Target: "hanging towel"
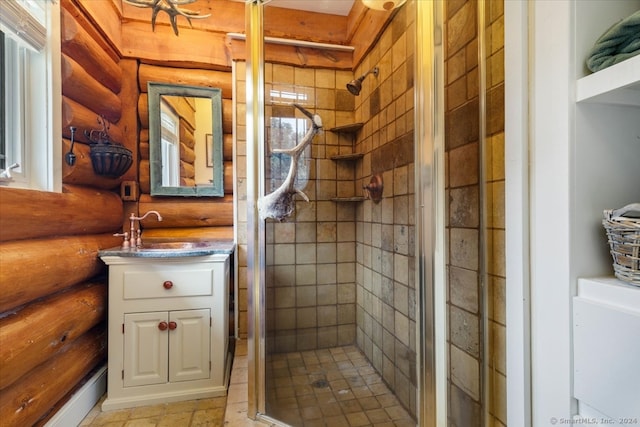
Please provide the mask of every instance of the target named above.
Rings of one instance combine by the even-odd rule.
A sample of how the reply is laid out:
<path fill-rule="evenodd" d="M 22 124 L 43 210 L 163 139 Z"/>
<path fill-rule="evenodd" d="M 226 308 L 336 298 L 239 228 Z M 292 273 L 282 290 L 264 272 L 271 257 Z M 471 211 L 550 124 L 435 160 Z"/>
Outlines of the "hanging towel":
<path fill-rule="evenodd" d="M 591 71 L 595 72 L 625 60 L 636 55 L 640 54 L 640 9 L 631 15 L 615 24 L 602 35 L 597 41 L 589 53 L 587 61 L 587 66 Z"/>

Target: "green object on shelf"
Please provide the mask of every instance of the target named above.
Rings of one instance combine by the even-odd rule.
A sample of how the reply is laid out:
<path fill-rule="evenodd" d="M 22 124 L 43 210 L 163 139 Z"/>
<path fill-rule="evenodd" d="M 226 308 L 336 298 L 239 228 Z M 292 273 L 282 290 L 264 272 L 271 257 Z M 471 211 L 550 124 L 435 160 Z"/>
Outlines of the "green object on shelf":
<path fill-rule="evenodd" d="M 598 39 L 589 53 L 586 62 L 589 69 L 594 72 L 598 71 L 623 61 L 636 55 L 640 54 L 640 9 L 631 15 L 621 20 L 610 28 Z"/>

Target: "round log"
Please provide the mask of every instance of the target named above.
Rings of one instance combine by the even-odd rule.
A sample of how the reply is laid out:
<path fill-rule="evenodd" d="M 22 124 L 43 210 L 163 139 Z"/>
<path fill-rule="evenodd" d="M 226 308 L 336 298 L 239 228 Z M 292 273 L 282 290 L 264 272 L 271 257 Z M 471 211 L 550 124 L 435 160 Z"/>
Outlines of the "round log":
<path fill-rule="evenodd" d="M 112 92 L 109 88 L 105 87 L 86 71 L 74 60 L 63 54 L 61 58 L 62 80 L 62 90 L 66 97 L 70 98 L 103 116 L 112 123 L 117 123 L 120 119 L 122 112 L 122 103 L 118 96 Z"/>
<path fill-rule="evenodd" d="M 107 190 L 113 189 L 119 187 L 124 177 L 113 178 L 97 175 L 94 171 L 90 155 L 90 147 L 84 144 L 74 144 L 74 148 L 73 152 L 76 157 L 75 164 L 70 166 L 64 161 L 62 167 L 62 182 L 66 184 L 85 185 L 91 187 Z M 63 156 L 69 152 L 71 144 L 70 140 L 63 139 Z"/>
<path fill-rule="evenodd" d="M 71 138 L 70 126 L 74 126 L 78 129 L 75 134 L 75 140 L 89 143 L 89 139 L 84 134 L 84 130 L 90 131 L 95 129 L 102 130 L 102 126 L 98 122 L 99 113 L 97 113 L 77 102 L 63 95 L 62 98 L 62 133 L 65 138 Z M 112 141 L 118 143 L 122 143 L 123 139 L 123 133 L 118 125 L 111 123 L 109 130 L 109 135 Z"/>
<path fill-rule="evenodd" d="M 50 295 L 88 280 L 107 269 L 98 256 L 99 250 L 121 245 L 122 238 L 106 235 L 83 236 L 6 242 L 0 244 L 0 258 L 2 265 L 0 272 L 0 308 L 0 313 L 6 312 L 43 297 Z M 118 229 L 122 229 L 122 220 L 119 221 Z"/>
<path fill-rule="evenodd" d="M 142 160 L 149 160 L 150 152 L 149 143 L 148 141 L 144 142 L 141 140 L 139 147 L 139 152 L 141 161 Z"/>
<path fill-rule="evenodd" d="M 118 94 L 122 86 L 122 73 L 120 67 L 76 21 L 70 13 L 64 9 L 61 9 L 61 50 L 78 63 L 91 75 L 103 85 L 110 89 L 113 93 Z"/>
<path fill-rule="evenodd" d="M 0 390 L 4 389 L 62 349 L 71 345 L 79 337 L 106 318 L 106 282 L 102 282 L 79 286 L 28 306 L 14 314 L 0 319 L 0 342 L 4 343 L 0 348 L 0 358 L 3 362 L 3 367 L 0 371 Z"/>
<path fill-rule="evenodd" d="M 122 202 L 118 194 L 112 192 L 77 186 L 63 185 L 63 192 L 59 193 L 0 187 L 0 197 L 2 201 L 3 209 L 0 218 L 0 241 L 38 238 L 65 235 L 88 234 L 99 234 L 120 229 L 123 213 Z"/>
<path fill-rule="evenodd" d="M 195 151 L 187 145 L 182 143 L 180 143 L 180 159 L 184 162 L 188 163 L 192 165 L 194 163 L 196 156 Z M 194 172 L 195 174 L 195 169 Z M 194 175 L 189 175 L 192 176 Z"/>
<path fill-rule="evenodd" d="M 193 99 L 190 99 L 183 96 L 175 96 L 163 95 L 162 100 L 166 102 L 173 110 L 181 120 L 185 122 L 183 125 L 191 129 L 195 129 L 195 106 L 193 103 Z"/>
<path fill-rule="evenodd" d="M 160 222 L 151 220 L 147 221 L 143 221 L 143 228 L 201 227 L 224 226 L 233 226 L 233 195 L 227 195 L 221 198 L 213 197 L 207 197 L 205 200 L 197 198 L 173 198 L 169 199 L 152 197 L 147 194 L 141 194 L 139 202 L 139 211 L 144 212 L 151 210 L 156 210 L 161 213 L 164 221 Z"/>
<path fill-rule="evenodd" d="M 194 145 L 195 146 L 196 142 L 194 134 L 194 130 L 189 128 L 189 126 L 184 124 L 183 120 L 180 120 L 180 142 L 193 150 Z"/>
<path fill-rule="evenodd" d="M 150 194 L 150 164 L 149 160 L 141 160 L 139 164 L 139 185 L 141 193 Z"/>
<path fill-rule="evenodd" d="M 105 360 L 106 356 L 106 335 L 104 326 L 100 325 L 85 334 L 51 359 L 37 367 L 0 393 L 0 417 L 7 426 L 30 426 L 48 413 L 54 405 L 82 380 L 89 372 Z"/>
<path fill-rule="evenodd" d="M 223 133 L 228 134 L 233 134 L 233 113 L 232 102 L 231 100 L 223 99 L 222 102 L 222 113 L 223 129 Z"/>
<path fill-rule="evenodd" d="M 116 63 L 121 60 L 122 54 L 114 46 L 112 42 L 114 38 L 107 38 L 111 35 L 115 35 L 115 31 L 109 31 L 109 28 L 114 28 L 117 24 L 118 28 L 121 24 L 119 19 L 113 19 L 113 24 L 109 25 L 100 17 L 98 17 L 88 9 L 100 8 L 103 12 L 107 12 L 107 19 L 113 18 L 115 14 L 105 8 L 98 2 L 78 2 L 74 0 L 60 0 L 61 8 L 68 12 L 78 25 L 82 27 L 105 53 L 108 54 L 112 61 Z M 96 3 L 95 7 L 92 3 Z"/>
<path fill-rule="evenodd" d="M 183 176 L 183 177 L 180 178 L 180 186 L 185 187 L 193 187 L 196 185 L 195 180 L 195 179 Z"/>
<path fill-rule="evenodd" d="M 149 116 L 148 97 L 147 93 L 140 93 L 138 100 L 138 115 L 141 127 L 148 129 L 149 127 Z"/>
<path fill-rule="evenodd" d="M 225 194 L 233 194 L 233 163 L 225 161 L 223 165 L 224 169 L 224 175 L 223 179 L 224 189 Z"/>
<path fill-rule="evenodd" d="M 139 94 L 136 79 L 138 67 L 138 62 L 134 59 L 122 59 L 119 63 L 125 77 L 123 83 L 120 98 L 127 101 L 123 103 L 122 112 L 122 116 L 118 124 L 120 128 L 124 130 L 123 134 L 123 138 L 120 142 L 132 152 L 132 166 L 120 178 L 127 181 L 136 181 L 138 174 L 137 166 L 138 162 L 138 129 L 137 104 L 131 101 L 139 98 Z"/>
<path fill-rule="evenodd" d="M 183 178 L 188 178 L 193 179 L 195 176 L 195 168 L 193 164 L 185 161 L 180 161 L 180 177 Z M 195 158 L 195 154 L 193 157 Z M 195 185 L 195 181 L 194 184 L 192 185 Z"/>
<path fill-rule="evenodd" d="M 147 241 L 151 239 L 173 240 L 180 241 L 189 238 L 189 240 L 218 240 L 233 241 L 234 235 L 233 227 L 218 226 L 218 227 L 177 228 L 169 228 L 147 229 L 145 232 L 145 238 Z"/>
<path fill-rule="evenodd" d="M 154 82 L 167 83 L 205 87 L 218 88 L 222 89 L 222 98 L 232 99 L 232 75 L 230 72 L 210 70 L 177 68 L 158 66 L 146 64 L 140 64 L 138 77 L 139 81 L 139 87 L 141 92 L 147 92 L 147 82 Z"/>
<path fill-rule="evenodd" d="M 232 161 L 233 159 L 233 134 L 227 133 L 226 132 L 223 136 L 223 159 L 226 161 Z"/>

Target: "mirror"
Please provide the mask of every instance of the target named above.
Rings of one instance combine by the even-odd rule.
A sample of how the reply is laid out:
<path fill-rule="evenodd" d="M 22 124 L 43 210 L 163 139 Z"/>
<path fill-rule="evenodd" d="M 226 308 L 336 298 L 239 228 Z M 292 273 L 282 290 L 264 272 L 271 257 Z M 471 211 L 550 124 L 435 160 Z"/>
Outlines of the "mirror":
<path fill-rule="evenodd" d="M 223 141 L 221 99 L 221 89 L 148 82 L 150 166 L 151 196 L 224 196 L 223 175 Z"/>

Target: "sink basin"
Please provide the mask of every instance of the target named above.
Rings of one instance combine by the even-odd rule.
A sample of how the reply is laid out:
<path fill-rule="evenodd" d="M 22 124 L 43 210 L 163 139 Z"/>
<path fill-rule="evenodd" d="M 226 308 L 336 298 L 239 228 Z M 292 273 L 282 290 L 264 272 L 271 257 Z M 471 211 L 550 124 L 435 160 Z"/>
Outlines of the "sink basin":
<path fill-rule="evenodd" d="M 235 247 L 234 243 L 230 241 L 213 240 L 209 241 L 156 241 L 150 240 L 143 243 L 142 247 L 134 248 L 127 248 L 117 247 L 99 251 L 99 256 L 115 256 L 126 257 L 159 258 L 206 256 L 216 254 L 231 254 Z"/>
<path fill-rule="evenodd" d="M 211 242 L 193 241 L 195 242 L 188 241 L 184 242 L 176 241 L 170 241 L 166 242 L 155 242 L 145 243 L 137 250 L 155 250 L 159 251 L 174 250 L 188 250 L 206 248 L 212 246 Z"/>

